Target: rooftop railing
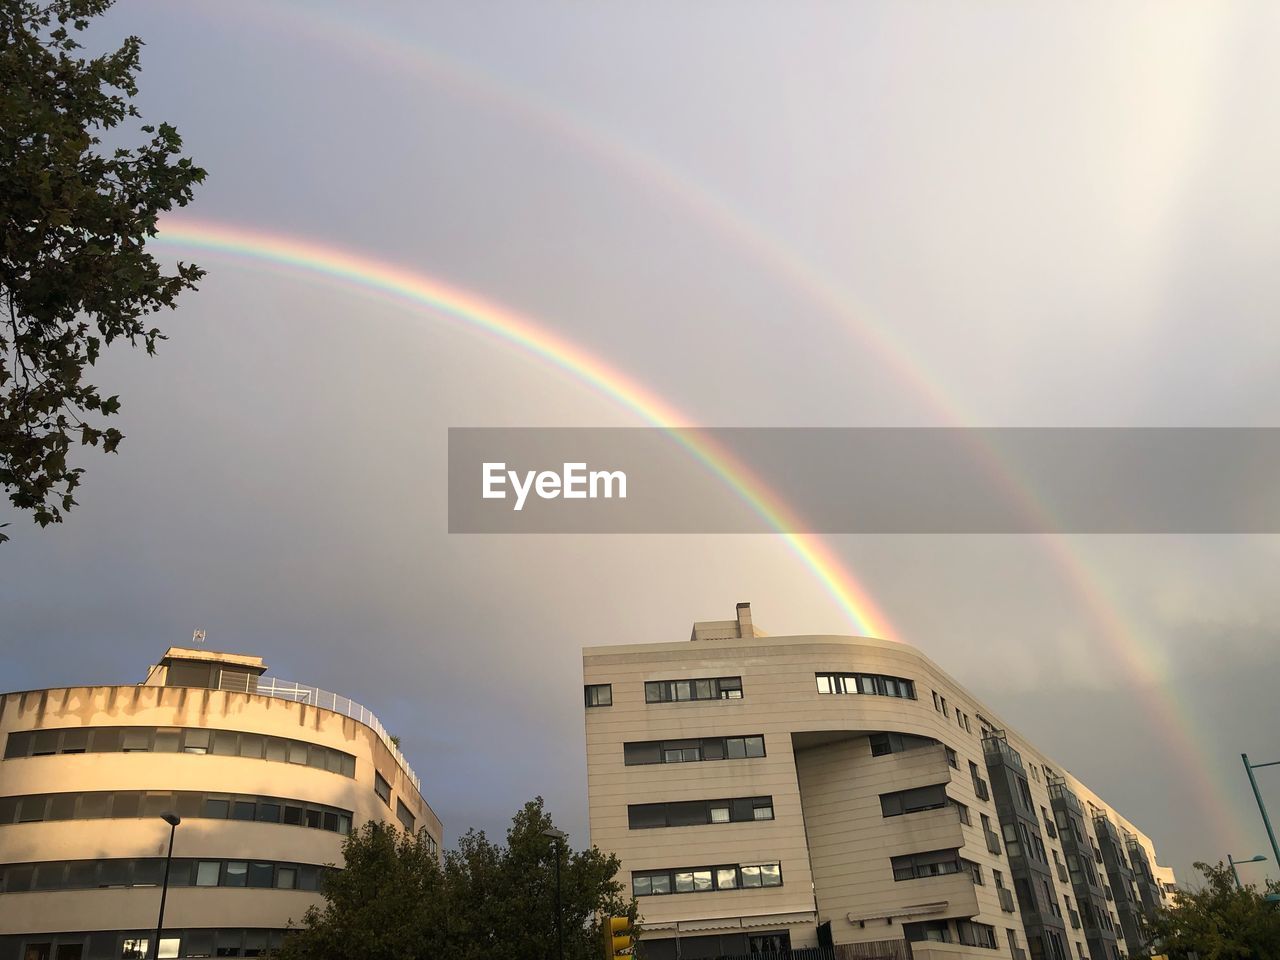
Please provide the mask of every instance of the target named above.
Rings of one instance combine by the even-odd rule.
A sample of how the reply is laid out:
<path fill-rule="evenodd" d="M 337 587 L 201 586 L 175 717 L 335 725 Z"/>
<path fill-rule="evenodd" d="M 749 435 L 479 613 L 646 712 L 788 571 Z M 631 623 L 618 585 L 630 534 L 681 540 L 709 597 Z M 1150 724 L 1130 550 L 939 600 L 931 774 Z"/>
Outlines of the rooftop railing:
<path fill-rule="evenodd" d="M 257 681 L 256 690 L 245 691 L 328 709 L 356 720 L 375 731 L 421 795 L 421 781 L 383 725 L 372 711 L 349 698 L 312 686 L 270 677 L 259 677 Z"/>

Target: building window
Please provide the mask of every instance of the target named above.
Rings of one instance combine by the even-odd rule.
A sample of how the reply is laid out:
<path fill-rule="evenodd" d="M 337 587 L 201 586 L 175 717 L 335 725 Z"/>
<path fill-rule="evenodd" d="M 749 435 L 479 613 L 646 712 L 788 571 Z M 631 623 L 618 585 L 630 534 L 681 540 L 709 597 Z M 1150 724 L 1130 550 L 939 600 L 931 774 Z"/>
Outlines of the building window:
<path fill-rule="evenodd" d="M 975 792 L 979 799 L 986 801 L 990 799 L 990 795 L 986 781 L 980 775 L 978 767 L 974 762 L 970 761 L 969 766 L 972 781 Z"/>
<path fill-rule="evenodd" d="M 647 703 L 679 702 L 686 701 L 740 699 L 744 696 L 741 677 L 699 678 L 698 679 L 650 681 L 645 683 L 645 697 Z"/>
<path fill-rule="evenodd" d="M 396 805 L 396 816 L 404 830 L 409 833 L 414 833 L 416 826 L 416 819 L 415 817 L 401 799 L 397 798 Z"/>
<path fill-rule="evenodd" d="M 880 801 L 882 809 L 882 816 L 886 818 L 946 807 L 948 802 L 944 783 L 928 786 L 893 792 L 880 795 Z"/>
<path fill-rule="evenodd" d="M 830 673 L 819 673 L 815 675 L 817 690 L 819 694 L 857 694 L 887 696 L 910 699 L 916 699 L 914 681 L 907 679 L 885 675 Z"/>
<path fill-rule="evenodd" d="M 584 686 L 584 698 L 586 707 L 606 707 L 612 705 L 612 691 L 611 684 L 592 684 Z"/>
<path fill-rule="evenodd" d="M 948 764 L 953 768 L 959 770 L 958 757 L 956 751 L 950 747 L 944 746 L 944 749 Z"/>
<path fill-rule="evenodd" d="M 375 792 L 389 808 L 391 797 L 391 787 L 387 780 L 379 773 L 375 771 L 375 777 L 374 788 Z"/>
<path fill-rule="evenodd" d="M 918 853 L 890 858 L 894 881 L 901 881 L 953 874 L 965 871 L 970 873 L 976 883 L 981 883 L 981 869 L 978 864 L 960 857 L 958 848 L 952 848 Z"/>
<path fill-rule="evenodd" d="M 709 760 L 757 758 L 766 756 L 763 735 L 748 736 L 705 738 L 682 740 L 634 742 L 624 743 L 624 765 L 690 762 Z"/>
<path fill-rule="evenodd" d="M 55 861 L 21 864 L 10 864 L 0 867 L 0 893 L 17 893 L 35 890 L 98 889 L 158 886 L 164 877 L 165 858 L 151 858 Z M 169 880 L 170 887 L 243 887 L 318 890 L 320 875 L 333 868 L 273 861 L 199 860 L 175 859 L 172 863 Z"/>
<path fill-rule="evenodd" d="M 772 796 L 759 796 L 718 800 L 679 801 L 663 803 L 633 804 L 628 806 L 629 829 L 645 829 L 723 823 L 765 821 L 774 819 Z"/>
<path fill-rule="evenodd" d="M 781 886 L 783 881 L 779 862 L 750 865 L 729 865 L 632 872 L 633 895 L 638 897 L 669 894 L 697 893 L 724 890 Z"/>
<path fill-rule="evenodd" d="M 937 746 L 939 742 L 931 738 L 893 732 L 870 734 L 868 739 L 871 756 L 881 756 Z"/>
<path fill-rule="evenodd" d="M 131 819 L 154 816 L 171 809 L 184 819 L 228 819 L 312 826 L 344 834 L 349 833 L 352 816 L 351 811 L 282 798 L 208 793 L 192 791 L 89 791 L 7 797 L 0 797 L 0 826 L 25 822 L 100 819 Z M 315 822 L 308 816 L 309 812 L 315 812 Z"/>
<path fill-rule="evenodd" d="M 236 731 L 202 728 L 130 727 L 86 727 L 31 731 L 17 731 L 9 734 L 5 747 L 4 759 L 67 754 L 133 752 L 205 754 L 258 759 L 266 758 L 308 765 L 355 778 L 355 757 L 342 751 L 304 741 L 270 737 Z"/>

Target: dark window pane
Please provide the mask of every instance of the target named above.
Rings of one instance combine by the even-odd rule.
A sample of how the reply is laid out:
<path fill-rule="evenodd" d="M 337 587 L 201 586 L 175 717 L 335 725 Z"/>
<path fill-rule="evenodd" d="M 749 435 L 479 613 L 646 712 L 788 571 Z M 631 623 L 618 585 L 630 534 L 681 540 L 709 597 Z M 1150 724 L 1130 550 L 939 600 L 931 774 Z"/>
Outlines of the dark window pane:
<path fill-rule="evenodd" d="M 261 759 L 264 755 L 265 738 L 260 734 L 240 733 L 239 755 L 246 758 Z"/>
<path fill-rule="evenodd" d="M 122 737 L 122 731 L 118 728 L 101 728 L 91 731 L 90 744 L 90 752 L 117 752 L 121 749 Z"/>
<path fill-rule="evenodd" d="M 316 866 L 302 864 L 298 867 L 298 889 L 310 891 L 315 891 L 318 887 L 318 875 Z"/>
<path fill-rule="evenodd" d="M 148 792 L 143 795 L 142 812 L 142 817 L 158 817 L 172 809 L 173 805 L 173 795 L 169 792 Z"/>
<path fill-rule="evenodd" d="M 247 886 L 258 888 L 274 886 L 274 864 L 267 862 L 254 862 L 249 864 L 247 876 Z"/>
<path fill-rule="evenodd" d="M 714 760 L 723 759 L 725 755 L 725 741 L 720 738 L 710 738 L 702 741 L 702 756 L 707 760 Z"/>
<path fill-rule="evenodd" d="M 99 861 L 99 887 L 112 887 L 127 886 L 130 881 L 132 861 L 116 859 Z"/>
<path fill-rule="evenodd" d="M 283 762 L 287 759 L 287 748 L 286 741 L 278 738 L 267 738 L 265 750 L 265 758 L 270 761 Z"/>
<path fill-rule="evenodd" d="M 166 686 L 209 688 L 212 686 L 211 679 L 211 665 L 207 663 L 186 661 L 174 661 L 169 665 L 166 675 Z"/>
<path fill-rule="evenodd" d="M 112 794 L 103 792 L 85 793 L 81 796 L 79 808 L 79 816 L 86 819 L 103 818 L 108 817 Z"/>
<path fill-rule="evenodd" d="M 117 819 L 135 818 L 142 815 L 142 792 L 130 791 L 122 791 L 112 795 L 110 816 Z M 87 794 L 81 804 L 82 811 L 81 816 L 86 816 L 83 812 L 88 796 Z"/>
<path fill-rule="evenodd" d="M 628 806 L 629 828 L 634 829 L 657 828 L 666 826 L 666 805 L 661 803 L 652 804 L 636 804 Z"/>
<path fill-rule="evenodd" d="M 708 823 L 707 804 L 703 801 L 693 801 L 691 802 L 673 802 L 667 804 L 667 811 L 668 823 L 672 826 L 697 825 Z"/>
<path fill-rule="evenodd" d="M 624 763 L 628 765 L 649 764 L 661 762 L 661 744 L 657 742 L 624 743 Z"/>
<path fill-rule="evenodd" d="M 89 729 L 68 729 L 63 732 L 61 747 L 61 752 L 65 754 L 74 754 L 87 752 L 89 740 Z"/>
<path fill-rule="evenodd" d="M 356 761 L 354 756 L 343 753 L 341 756 L 341 771 L 343 775 L 352 778 L 356 776 Z"/>
<path fill-rule="evenodd" d="M 44 730 L 35 732 L 32 744 L 32 756 L 38 756 L 52 755 L 57 752 L 61 732 L 57 730 Z"/>
<path fill-rule="evenodd" d="M 43 820 L 45 816 L 45 810 L 48 804 L 48 795 L 30 795 L 20 798 L 18 806 L 18 822 L 37 822 Z"/>
<path fill-rule="evenodd" d="M 224 864 L 221 885 L 229 887 L 245 887 L 248 870 L 248 864 L 243 861 L 230 861 Z"/>
<path fill-rule="evenodd" d="M 192 728 L 184 731 L 182 749 L 184 753 L 193 754 L 208 754 L 211 744 L 211 733 L 208 729 Z"/>
<path fill-rule="evenodd" d="M 74 793 L 64 793 L 51 796 L 50 805 L 46 815 L 48 820 L 69 820 L 75 817 L 78 795 Z"/>
<path fill-rule="evenodd" d="M 159 886 L 163 879 L 164 860 L 158 859 L 140 859 L 135 862 L 133 878 L 133 886 Z"/>
<path fill-rule="evenodd" d="M 50 862 L 41 864 L 36 867 L 33 889 L 38 890 L 49 890 L 58 889 L 64 887 L 67 865 L 63 862 Z"/>
<path fill-rule="evenodd" d="M 255 802 L 248 800 L 237 800 L 232 803 L 231 814 L 231 820 L 250 821 L 255 819 Z"/>
<path fill-rule="evenodd" d="M 281 806 L 279 803 L 267 802 L 259 802 L 256 817 L 257 821 L 276 823 L 280 822 L 281 812 Z"/>
<path fill-rule="evenodd" d="M 322 816 L 321 811 L 313 808 L 308 808 L 305 813 L 306 823 L 306 827 L 319 828 L 322 826 Z"/>
<path fill-rule="evenodd" d="M 78 860 L 69 862 L 67 880 L 67 886 L 71 888 L 82 889 L 97 887 L 97 862 L 90 860 Z"/>
<path fill-rule="evenodd" d="M 155 731 L 153 751 L 160 753 L 174 753 L 179 752 L 181 741 L 181 730 L 176 728 L 160 728 Z"/>
<path fill-rule="evenodd" d="M 151 748 L 152 732 L 151 728 L 125 728 L 122 732 L 122 751 L 127 752 L 148 752 Z"/>
<path fill-rule="evenodd" d="M 312 746 L 310 750 L 308 760 L 308 765 L 314 768 L 323 770 L 327 768 L 329 750 Z"/>
<path fill-rule="evenodd" d="M 21 892 L 30 890 L 34 879 L 34 867 L 27 865 L 9 866 L 5 871 L 5 892 Z"/>
<path fill-rule="evenodd" d="M 322 752 L 325 758 L 327 770 L 334 773 L 344 773 L 343 767 L 344 755 L 339 751 L 325 749 L 321 751 L 320 748 L 315 748 L 317 752 Z"/>
<path fill-rule="evenodd" d="M 287 745 L 288 755 L 288 762 L 303 765 L 307 764 L 307 757 L 308 745 L 303 742 L 290 740 Z"/>
<path fill-rule="evenodd" d="M 175 811 L 181 818 L 198 818 L 201 814 L 204 799 L 203 794 L 191 791 L 184 791 L 175 795 Z"/>
<path fill-rule="evenodd" d="M 27 731 L 9 733 L 6 743 L 4 758 L 8 759 L 29 756 L 31 747 L 32 734 Z"/>
<path fill-rule="evenodd" d="M 283 822 L 286 824 L 301 825 L 303 821 L 303 808 L 299 806 L 285 805 L 283 812 Z"/>
<path fill-rule="evenodd" d="M 233 731 L 211 731 L 213 738 L 212 752 L 216 755 L 225 756 L 239 756 L 239 734 Z"/>
<path fill-rule="evenodd" d="M 323 829 L 337 833 L 339 822 L 337 811 L 325 811 L 323 815 Z"/>
<path fill-rule="evenodd" d="M 204 802 L 204 817 L 214 819 L 228 819 L 230 808 L 230 802 L 228 798 L 211 796 L 206 798 Z"/>
<path fill-rule="evenodd" d="M 10 796 L 11 797 L 0 797 L 0 825 L 5 824 L 10 824 L 16 821 L 17 812 L 18 798 Z"/>
<path fill-rule="evenodd" d="M 184 957 L 192 958 L 199 957 L 212 957 L 214 949 L 214 930 L 189 930 L 183 934 L 183 947 L 182 952 Z"/>

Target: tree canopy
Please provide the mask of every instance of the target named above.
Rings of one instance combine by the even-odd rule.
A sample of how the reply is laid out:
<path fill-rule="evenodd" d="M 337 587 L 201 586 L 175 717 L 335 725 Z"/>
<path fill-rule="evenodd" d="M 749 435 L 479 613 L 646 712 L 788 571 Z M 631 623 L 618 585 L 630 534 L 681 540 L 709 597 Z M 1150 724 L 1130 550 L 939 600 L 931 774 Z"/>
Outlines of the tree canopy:
<path fill-rule="evenodd" d="M 287 938 L 281 956 L 285 960 L 411 960 L 446 957 L 456 960 L 506 960 L 511 957 L 555 958 L 556 858 L 560 858 L 564 940 L 566 960 L 593 960 L 601 955 L 600 915 L 635 917 L 635 902 L 616 878 L 620 861 L 593 848 L 576 852 L 544 835 L 553 825 L 539 797 L 515 814 L 504 845 L 491 842 L 483 832 L 470 831 L 440 860 L 424 834 L 408 835 L 386 822 L 367 823 L 344 840 L 344 867 L 324 881 L 325 905 L 308 910 L 299 930 Z"/>
<path fill-rule="evenodd" d="M 173 308 L 181 291 L 193 287 L 204 273 L 194 265 L 180 263 L 167 275 L 144 247 L 162 213 L 187 204 L 206 173 L 180 154 L 182 141 L 173 125 L 146 126 L 135 106 L 142 40 L 131 36 L 115 51 L 88 58 L 76 37 L 112 6 L 114 0 L 0 0 L 0 208 L 4 215 L 0 251 L 0 483 L 16 508 L 29 511 L 40 526 L 59 521 L 72 506 L 83 468 L 71 466 L 67 458 L 74 442 L 114 452 L 123 437 L 118 429 L 100 425 L 121 408 L 118 396 L 104 397 L 84 378 L 104 347 L 118 341 L 144 345 L 150 355 L 164 336 L 145 319 L 163 308 Z M 127 143 L 134 134 L 143 138 L 138 146 Z"/>
<path fill-rule="evenodd" d="M 1263 892 L 1252 886 L 1238 888 L 1231 869 L 1220 862 L 1215 865 L 1197 862 L 1194 866 L 1204 875 L 1204 883 L 1193 889 L 1175 893 L 1173 906 L 1160 911 L 1149 926 L 1154 953 L 1166 955 L 1172 960 L 1253 960 L 1259 958 L 1280 957 L 1280 904 L 1266 900 L 1266 893 L 1280 894 L 1280 884 L 1271 881 Z"/>

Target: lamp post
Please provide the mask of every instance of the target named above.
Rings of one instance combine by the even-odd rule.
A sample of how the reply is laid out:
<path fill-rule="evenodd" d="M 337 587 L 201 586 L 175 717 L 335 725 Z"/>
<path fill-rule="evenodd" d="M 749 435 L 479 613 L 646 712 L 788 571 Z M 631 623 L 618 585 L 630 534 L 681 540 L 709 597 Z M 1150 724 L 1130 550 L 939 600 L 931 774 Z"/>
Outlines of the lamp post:
<path fill-rule="evenodd" d="M 562 919 L 561 864 L 564 843 L 567 838 L 567 833 L 554 828 L 548 828 L 542 835 L 552 840 L 555 854 L 555 921 L 557 945 L 556 960 L 564 960 L 564 949 Z"/>
<path fill-rule="evenodd" d="M 1277 865 L 1280 865 L 1280 846 L 1277 841 L 1267 810 L 1256 781 L 1253 771 L 1264 767 L 1280 765 L 1280 761 L 1257 764 L 1251 764 L 1247 754 L 1242 753 L 1242 759 L 1262 818 L 1264 823 Z M 1280 893 L 1268 893 L 1265 898 L 1269 902 L 1280 902 Z"/>
<path fill-rule="evenodd" d="M 166 859 L 155 939 L 155 945 L 152 951 L 152 957 L 158 960 L 164 920 L 164 915 L 176 828 L 182 820 L 176 813 L 166 812 L 160 815 L 164 821 L 170 825 L 170 835 Z"/>
<path fill-rule="evenodd" d="M 1237 865 L 1264 861 L 1268 858 L 1262 855 L 1256 855 L 1248 859 L 1238 860 L 1233 859 L 1232 855 L 1228 854 L 1227 858 L 1233 874 L 1238 891 L 1242 889 L 1242 885 L 1240 879 L 1237 868 Z"/>

